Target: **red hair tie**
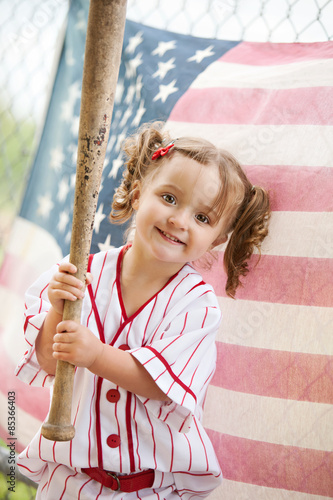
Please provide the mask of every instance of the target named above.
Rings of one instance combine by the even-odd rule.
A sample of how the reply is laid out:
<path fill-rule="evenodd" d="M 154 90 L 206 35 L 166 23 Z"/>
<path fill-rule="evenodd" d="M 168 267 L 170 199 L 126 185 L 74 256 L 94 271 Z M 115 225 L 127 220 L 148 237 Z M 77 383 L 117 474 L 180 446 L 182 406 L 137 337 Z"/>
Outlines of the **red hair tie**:
<path fill-rule="evenodd" d="M 170 143 L 170 144 L 163 148 L 161 147 L 154 152 L 151 159 L 154 160 L 158 159 L 158 158 L 167 154 L 170 149 L 174 146 L 174 142 Z"/>

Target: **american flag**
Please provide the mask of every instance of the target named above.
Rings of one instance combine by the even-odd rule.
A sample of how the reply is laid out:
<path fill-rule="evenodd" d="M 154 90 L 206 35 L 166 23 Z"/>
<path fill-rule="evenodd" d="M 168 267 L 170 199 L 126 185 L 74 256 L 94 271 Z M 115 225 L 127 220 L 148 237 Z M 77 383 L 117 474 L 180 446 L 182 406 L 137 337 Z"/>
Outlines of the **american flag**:
<path fill-rule="evenodd" d="M 144 122 L 159 119 L 167 121 L 167 127 L 175 137 L 186 134 L 202 136 L 234 153 L 242 163 L 251 181 L 270 190 L 273 213 L 269 236 L 263 245 L 261 261 L 255 267 L 257 256 L 251 260 L 251 270 L 235 300 L 226 297 L 224 290 L 225 278 L 222 268 L 223 248 L 212 268 L 203 275 L 215 287 L 224 318 L 217 339 L 218 355 L 217 371 L 207 394 L 204 423 L 218 455 L 224 476 L 223 484 L 210 498 L 217 500 L 296 500 L 333 498 L 333 340 L 333 264 L 333 172 L 333 42 L 283 44 L 239 42 L 191 37 L 150 28 L 127 20 L 114 110 L 93 235 L 92 253 L 123 244 L 122 228 L 110 226 L 108 219 L 113 192 L 120 179 L 123 160 L 121 146 L 122 140 Z M 20 212 L 15 222 L 0 275 L 1 312 L 0 329 L 2 359 L 0 367 L 1 438 L 7 439 L 7 392 L 16 393 L 18 451 L 29 442 L 46 414 L 49 402 L 48 390 L 26 387 L 13 376 L 14 368 L 25 350 L 22 331 L 25 290 L 37 276 L 69 251 L 74 190 L 83 59 L 88 5 L 84 0 L 71 1 L 65 40 L 44 129 Z"/>

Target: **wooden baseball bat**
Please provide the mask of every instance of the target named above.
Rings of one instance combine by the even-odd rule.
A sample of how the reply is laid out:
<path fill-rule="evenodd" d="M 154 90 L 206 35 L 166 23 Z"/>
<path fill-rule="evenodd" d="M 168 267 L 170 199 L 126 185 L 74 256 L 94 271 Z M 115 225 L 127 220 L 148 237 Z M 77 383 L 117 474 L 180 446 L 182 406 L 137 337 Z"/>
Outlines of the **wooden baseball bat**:
<path fill-rule="evenodd" d="M 126 15 L 126 0 L 91 0 L 89 9 L 83 73 L 80 116 L 75 194 L 70 252 L 70 260 L 77 268 L 76 277 L 85 282 L 96 209 L 112 114 L 121 56 Z M 42 435 L 49 440 L 60 441 L 68 441 L 74 437 L 75 429 L 71 422 L 71 410 L 75 368 L 72 364 L 58 360 L 51 404 L 48 420 L 42 427 Z M 65 301 L 63 316 L 64 320 L 74 320 L 80 324 L 82 301 L 78 300 L 75 302 Z"/>

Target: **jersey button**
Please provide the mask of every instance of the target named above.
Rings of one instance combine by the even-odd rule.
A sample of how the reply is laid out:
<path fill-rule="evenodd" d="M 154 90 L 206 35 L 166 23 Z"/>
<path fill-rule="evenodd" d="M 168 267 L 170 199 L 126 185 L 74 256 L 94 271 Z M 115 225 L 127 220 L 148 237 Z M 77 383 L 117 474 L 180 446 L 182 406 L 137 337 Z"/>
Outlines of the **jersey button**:
<path fill-rule="evenodd" d="M 120 398 L 120 394 L 118 390 L 116 389 L 111 389 L 106 393 L 106 397 L 109 402 L 114 403 L 118 402 Z"/>
<path fill-rule="evenodd" d="M 119 346 L 118 349 L 125 351 L 130 349 L 130 348 L 127 344 L 123 344 Z"/>
<path fill-rule="evenodd" d="M 114 434 L 113 435 L 109 435 L 107 439 L 107 443 L 109 447 L 114 448 L 118 447 L 120 444 L 120 437 L 118 435 Z"/>

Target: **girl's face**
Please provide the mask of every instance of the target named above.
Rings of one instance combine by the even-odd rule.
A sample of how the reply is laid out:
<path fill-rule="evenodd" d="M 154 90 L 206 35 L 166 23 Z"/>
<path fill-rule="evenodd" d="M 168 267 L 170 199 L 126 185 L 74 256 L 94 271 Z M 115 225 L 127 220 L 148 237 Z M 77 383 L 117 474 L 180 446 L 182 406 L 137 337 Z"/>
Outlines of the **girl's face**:
<path fill-rule="evenodd" d="M 214 246 L 226 241 L 225 231 L 228 225 L 224 217 L 218 218 L 216 212 L 212 207 L 220 191 L 221 181 L 217 165 L 202 165 L 194 160 L 176 153 L 166 160 L 159 170 L 143 185 L 138 182 L 133 192 L 132 205 L 136 212 L 136 230 L 133 243 L 133 248 L 139 248 L 144 254 L 161 262 L 177 264 L 181 267 L 186 263 L 197 260 L 208 250 Z"/>

